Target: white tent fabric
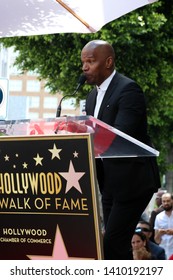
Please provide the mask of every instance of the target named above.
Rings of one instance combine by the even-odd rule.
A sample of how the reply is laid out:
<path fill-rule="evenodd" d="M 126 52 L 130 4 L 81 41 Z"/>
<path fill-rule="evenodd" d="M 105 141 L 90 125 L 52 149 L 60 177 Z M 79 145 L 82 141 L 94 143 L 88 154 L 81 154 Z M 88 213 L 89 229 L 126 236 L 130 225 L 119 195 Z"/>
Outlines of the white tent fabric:
<path fill-rule="evenodd" d="M 156 2 L 158 0 L 62 0 L 64 1 L 56 0 L 0 0 L 0 7 L 1 14 L 0 19 L 0 38 L 6 37 L 25 36 L 46 34 L 61 33 L 89 33 L 98 31 L 107 23 L 140 7 Z"/>

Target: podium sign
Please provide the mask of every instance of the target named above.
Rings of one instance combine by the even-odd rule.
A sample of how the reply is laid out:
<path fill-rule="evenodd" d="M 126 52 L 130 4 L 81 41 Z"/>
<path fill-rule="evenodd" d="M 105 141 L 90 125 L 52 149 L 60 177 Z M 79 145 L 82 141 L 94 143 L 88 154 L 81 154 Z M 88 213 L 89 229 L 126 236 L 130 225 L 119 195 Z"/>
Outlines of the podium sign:
<path fill-rule="evenodd" d="M 102 259 L 102 250 L 97 198 L 95 177 L 95 170 L 92 141 L 92 135 L 88 134 L 75 134 L 71 135 L 61 135 L 7 136 L 0 136 L 0 214 L 1 218 L 0 231 L 0 260 L 12 259 L 19 260 L 45 260 L 86 259 L 93 260 L 98 259 Z"/>
<path fill-rule="evenodd" d="M 110 126 L 91 116 L 80 116 L 78 117 L 66 117 L 50 119 L 5 121 L 0 121 L 0 214 L 1 218 L 0 233 L 0 259 L 91 259 L 102 259 L 102 242 L 99 221 L 100 217 L 98 209 L 95 167 L 95 158 L 111 158 L 134 157 L 157 157 L 160 153 L 151 147 Z M 76 127 L 84 127 L 88 133 L 77 133 Z"/>

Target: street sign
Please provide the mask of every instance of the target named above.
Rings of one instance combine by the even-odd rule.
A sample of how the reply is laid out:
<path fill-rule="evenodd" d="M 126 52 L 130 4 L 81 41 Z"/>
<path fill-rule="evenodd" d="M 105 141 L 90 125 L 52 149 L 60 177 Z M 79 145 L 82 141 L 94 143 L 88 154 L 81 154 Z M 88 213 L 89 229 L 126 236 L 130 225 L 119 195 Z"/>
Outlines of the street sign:
<path fill-rule="evenodd" d="M 6 118 L 7 112 L 7 108 L 8 92 L 8 79 L 4 78 L 0 78 L 0 120 L 4 120 Z"/>

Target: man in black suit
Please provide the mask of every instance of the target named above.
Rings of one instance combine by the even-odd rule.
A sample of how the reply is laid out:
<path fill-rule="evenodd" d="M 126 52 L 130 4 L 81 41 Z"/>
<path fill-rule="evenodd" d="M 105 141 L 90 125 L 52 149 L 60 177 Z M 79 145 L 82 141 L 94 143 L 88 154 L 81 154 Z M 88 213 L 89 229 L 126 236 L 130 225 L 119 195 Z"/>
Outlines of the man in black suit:
<path fill-rule="evenodd" d="M 141 157 L 137 158 L 128 158 L 100 159 L 96 160 L 97 177 L 101 192 L 105 227 L 104 242 L 104 258 L 113 260 L 132 259 L 132 255 L 130 249 L 132 236 L 135 230 L 136 225 L 149 202 L 153 194 L 160 187 L 160 183 L 156 160 L 154 157 Z M 86 101 L 86 114 L 91 115 L 148 145 L 151 145 L 149 137 L 147 133 L 147 125 L 146 106 L 143 92 L 136 82 L 122 75 L 115 70 L 115 55 L 113 47 L 107 42 L 100 40 L 94 40 L 85 45 L 81 53 L 82 68 L 83 72 L 86 77 L 86 82 L 91 85 L 96 86 L 88 95 Z"/>

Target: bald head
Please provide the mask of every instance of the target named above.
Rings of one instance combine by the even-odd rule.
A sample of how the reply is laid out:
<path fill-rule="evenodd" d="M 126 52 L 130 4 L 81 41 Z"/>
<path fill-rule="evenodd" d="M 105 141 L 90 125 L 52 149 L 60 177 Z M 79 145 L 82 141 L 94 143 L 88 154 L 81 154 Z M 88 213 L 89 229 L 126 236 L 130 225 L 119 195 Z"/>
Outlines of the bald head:
<path fill-rule="evenodd" d="M 83 51 L 84 49 L 89 50 L 98 50 L 96 51 L 101 52 L 104 57 L 109 57 L 109 56 L 113 58 L 113 63 L 115 59 L 115 53 L 113 48 L 112 45 L 110 45 L 107 41 L 101 40 L 94 40 L 89 42 L 84 46 Z"/>
<path fill-rule="evenodd" d="M 83 71 L 87 78 L 87 82 L 90 84 L 95 84 L 99 86 L 103 81 L 109 77 L 114 70 L 115 68 L 115 53 L 113 48 L 108 42 L 101 40 L 93 40 L 86 44 L 82 50 L 81 54 L 81 58 L 83 65 Z"/>
<path fill-rule="evenodd" d="M 164 193 L 165 194 L 162 194 L 161 198 L 163 199 L 161 200 L 168 199 L 172 199 L 172 195 L 169 193 Z"/>
<path fill-rule="evenodd" d="M 169 193 L 165 193 L 164 195 L 163 193 L 161 200 L 162 198 L 162 205 L 164 210 L 167 211 L 172 211 L 173 206 L 173 202 L 172 195 Z"/>

